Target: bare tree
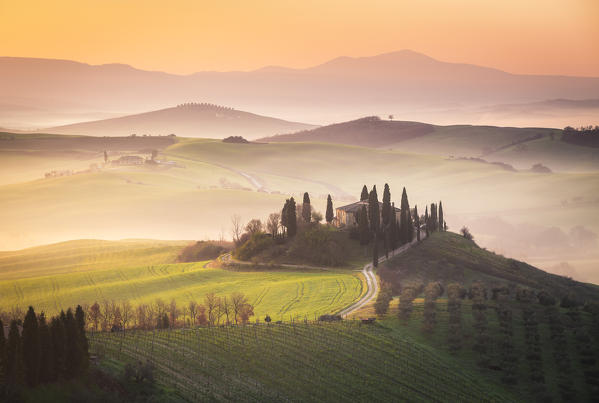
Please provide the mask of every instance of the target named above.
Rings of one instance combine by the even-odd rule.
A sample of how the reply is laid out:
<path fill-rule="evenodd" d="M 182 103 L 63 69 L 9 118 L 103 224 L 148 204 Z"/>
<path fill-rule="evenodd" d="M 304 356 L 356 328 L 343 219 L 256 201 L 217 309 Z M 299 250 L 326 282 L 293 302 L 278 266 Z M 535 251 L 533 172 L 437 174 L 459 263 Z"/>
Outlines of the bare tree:
<path fill-rule="evenodd" d="M 97 301 L 95 303 L 91 305 L 89 309 L 88 314 L 90 321 L 93 325 L 95 331 L 99 330 L 98 329 L 99 323 L 101 317 L 101 313 L 100 306 Z"/>
<path fill-rule="evenodd" d="M 208 323 L 208 321 L 206 317 L 206 307 L 203 305 L 198 305 L 197 308 L 197 314 L 198 322 L 200 325 L 204 325 Z"/>
<path fill-rule="evenodd" d="M 218 317 L 218 312 L 219 298 L 213 293 L 208 293 L 205 298 L 205 304 L 207 308 L 208 320 L 211 325 L 215 324 Z"/>
<path fill-rule="evenodd" d="M 126 329 L 128 324 L 131 320 L 134 313 L 131 303 L 127 300 L 123 300 L 121 304 L 121 315 L 123 327 L 123 329 Z"/>
<path fill-rule="evenodd" d="M 238 244 L 241 236 L 242 234 L 242 229 L 241 218 L 238 214 L 234 214 L 231 218 L 232 227 L 231 232 L 232 232 L 233 240 L 236 244 Z"/>
<path fill-rule="evenodd" d="M 247 299 L 243 293 L 239 292 L 234 292 L 231 296 L 231 307 L 234 318 L 236 324 L 238 324 L 238 318 L 240 313 L 243 306 L 243 305 L 247 303 Z"/>
<path fill-rule="evenodd" d="M 253 234 L 257 233 L 262 232 L 263 228 L 263 226 L 262 222 L 258 219 L 252 219 L 246 224 L 245 229 L 249 234 Z"/>
<path fill-rule="evenodd" d="M 188 309 L 190 314 L 192 327 L 193 325 L 194 327 L 196 323 L 197 311 L 197 303 L 195 300 L 191 300 L 190 302 L 189 300 Z"/>
<path fill-rule="evenodd" d="M 278 234 L 278 233 L 280 226 L 280 222 L 281 214 L 279 213 L 271 213 L 267 221 L 267 229 L 270 234 L 275 238 Z"/>
<path fill-rule="evenodd" d="M 177 307 L 177 305 L 175 299 L 173 298 L 170 303 L 169 307 L 168 308 L 169 318 L 171 325 L 171 327 L 176 327 L 176 324 L 180 311 Z"/>
<path fill-rule="evenodd" d="M 225 324 L 230 324 L 230 320 L 229 319 L 231 312 L 231 304 L 229 300 L 228 300 L 226 296 L 225 296 L 221 298 L 220 297 L 219 312 L 220 314 L 225 316 L 226 321 Z"/>

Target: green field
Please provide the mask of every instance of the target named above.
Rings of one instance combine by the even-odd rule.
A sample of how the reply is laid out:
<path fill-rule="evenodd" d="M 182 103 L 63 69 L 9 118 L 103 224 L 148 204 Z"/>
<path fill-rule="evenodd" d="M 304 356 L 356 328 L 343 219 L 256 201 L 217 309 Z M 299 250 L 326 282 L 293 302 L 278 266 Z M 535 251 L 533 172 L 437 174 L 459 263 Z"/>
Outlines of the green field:
<path fill-rule="evenodd" d="M 515 401 L 515 396 L 498 385 L 479 376 L 476 371 L 464 370 L 451 358 L 409 338 L 400 332 L 379 326 L 365 326 L 349 321 L 339 324 L 306 324 L 300 323 L 268 326 L 264 325 L 218 328 L 205 328 L 171 331 L 111 333 L 89 334 L 91 351 L 106 359 L 129 362 L 150 360 L 155 365 L 159 382 L 169 387 L 174 395 L 185 401 L 211 400 L 220 401 L 396 401 Z"/>
<path fill-rule="evenodd" d="M 268 314 L 275 319 L 288 320 L 292 317 L 308 317 L 312 319 L 317 315 L 336 312 L 349 305 L 360 297 L 363 291 L 361 278 L 355 273 L 345 271 L 241 271 L 235 272 L 214 268 L 205 268 L 207 262 L 189 263 L 173 263 L 178 253 L 186 242 L 138 241 L 113 242 L 99 241 L 76 241 L 34 248 L 18 252 L 0 252 L 0 307 L 8 312 L 17 306 L 24 310 L 30 305 L 51 315 L 69 307 L 111 300 L 118 302 L 128 299 L 133 305 L 154 302 L 158 297 L 167 302 L 174 298 L 180 305 L 186 305 L 191 299 L 203 303 L 204 296 L 211 292 L 223 296 L 236 292 L 243 292 L 254 306 L 256 317 L 261 318 Z"/>

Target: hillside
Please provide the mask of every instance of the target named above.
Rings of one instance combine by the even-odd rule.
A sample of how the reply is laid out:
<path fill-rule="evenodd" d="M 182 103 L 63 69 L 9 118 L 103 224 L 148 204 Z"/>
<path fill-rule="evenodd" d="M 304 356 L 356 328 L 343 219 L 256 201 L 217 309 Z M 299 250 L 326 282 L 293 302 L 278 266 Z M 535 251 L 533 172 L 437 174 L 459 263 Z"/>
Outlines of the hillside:
<path fill-rule="evenodd" d="M 445 285 L 455 282 L 469 288 L 474 282 L 479 282 L 490 288 L 510 285 L 546 291 L 558 298 L 571 295 L 589 301 L 599 301 L 599 286 L 575 281 L 569 278 L 545 272 L 526 263 L 499 255 L 477 246 L 475 242 L 466 239 L 460 235 L 449 232 L 431 234 L 430 238 L 411 248 L 400 256 L 389 260 L 379 269 L 378 273 L 382 280 L 393 284 L 398 293 L 405 286 L 421 286 L 431 282 L 440 282 Z"/>
<path fill-rule="evenodd" d="M 501 162 L 513 165 L 517 169 L 529 169 L 533 164 L 541 163 L 556 171 L 586 172 L 599 170 L 599 165 L 594 148 L 569 144 L 561 141 L 562 131 L 557 129 L 534 127 L 504 127 L 473 125 L 456 125 L 444 126 L 415 122 L 383 120 L 377 117 L 369 117 L 321 127 L 304 131 L 267 137 L 260 140 L 267 142 L 319 142 L 388 149 L 425 154 L 432 154 L 448 157 L 482 158 L 489 162 Z"/>
<path fill-rule="evenodd" d="M 209 104 L 184 104 L 176 107 L 121 117 L 48 128 L 44 131 L 60 134 L 82 134 L 90 136 L 127 136 L 134 133 L 138 135 L 163 135 L 174 134 L 178 136 L 221 138 L 232 136 L 241 136 L 251 139 L 264 136 L 291 131 L 303 130 L 316 127 L 312 125 L 288 121 L 254 114 L 225 107 Z"/>
<path fill-rule="evenodd" d="M 137 69 L 123 64 L 92 65 L 65 60 L 0 57 L 0 86 L 3 90 L 0 100 L 0 126 L 23 128 L 56 126 L 56 121 L 77 122 L 84 120 L 105 118 L 107 114 L 129 114 L 164 108 L 188 100 L 204 99 L 216 103 L 295 121 L 328 122 L 346 120 L 367 114 L 393 113 L 405 119 L 453 124 L 473 121 L 472 107 L 539 102 L 560 98 L 575 100 L 592 99 L 599 93 L 599 78 L 510 74 L 496 69 L 460 63 L 444 62 L 410 50 L 403 50 L 369 57 L 341 57 L 322 64 L 303 69 L 267 68 L 242 72 L 200 72 L 185 76 Z M 482 124 L 514 124 L 511 117 L 489 117 L 480 114 L 476 121 Z M 520 125 L 543 125 L 545 117 L 540 113 L 524 122 L 524 115 L 519 117 Z M 553 124 L 556 116 L 568 122 L 572 111 L 555 108 L 549 119 Z M 566 124 L 592 124 L 596 122 L 577 121 Z M 15 104 L 19 108 L 19 119 L 15 119 Z"/>

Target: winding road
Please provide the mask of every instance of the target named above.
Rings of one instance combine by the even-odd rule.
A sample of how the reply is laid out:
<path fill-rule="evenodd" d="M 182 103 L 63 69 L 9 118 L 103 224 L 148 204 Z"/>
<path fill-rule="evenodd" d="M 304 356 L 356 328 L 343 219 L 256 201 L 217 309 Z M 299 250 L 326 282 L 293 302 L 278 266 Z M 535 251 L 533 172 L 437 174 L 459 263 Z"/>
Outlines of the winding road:
<path fill-rule="evenodd" d="M 373 300 L 377 295 L 379 287 L 376 277 L 374 273 L 372 263 L 368 263 L 363 267 L 362 272 L 366 280 L 367 290 L 362 298 L 348 307 L 339 312 L 338 315 L 345 317 L 355 312 Z M 405 244 L 389 253 L 389 258 L 393 257 L 404 252 L 416 243 L 418 242 L 414 239 L 411 243 Z M 381 256 L 377 262 L 381 263 L 387 259 L 386 256 Z"/>

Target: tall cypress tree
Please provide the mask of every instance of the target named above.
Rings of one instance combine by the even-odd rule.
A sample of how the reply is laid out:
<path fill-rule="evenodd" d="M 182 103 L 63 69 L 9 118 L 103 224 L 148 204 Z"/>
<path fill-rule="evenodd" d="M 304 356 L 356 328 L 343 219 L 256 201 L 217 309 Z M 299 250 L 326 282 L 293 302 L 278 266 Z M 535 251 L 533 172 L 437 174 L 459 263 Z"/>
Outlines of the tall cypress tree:
<path fill-rule="evenodd" d="M 433 232 L 437 231 L 438 221 L 437 210 L 437 206 L 433 203 L 431 203 L 430 221 L 431 227 L 431 232 Z"/>
<path fill-rule="evenodd" d="M 50 330 L 51 335 L 54 360 L 53 362 L 54 366 L 53 376 L 54 380 L 61 379 L 65 376 L 65 368 L 66 364 L 65 359 L 66 353 L 66 335 L 64 325 L 66 318 L 63 310 L 59 317 L 54 317 L 51 319 Z"/>
<path fill-rule="evenodd" d="M 325 218 L 326 218 L 326 222 L 330 224 L 333 220 L 334 218 L 334 214 L 332 200 L 330 193 L 327 198 L 327 204 Z"/>
<path fill-rule="evenodd" d="M 83 357 L 77 325 L 75 318 L 71 309 L 69 308 L 66 314 L 65 326 L 66 340 L 66 348 L 65 363 L 66 375 L 69 380 L 77 376 L 82 368 L 82 361 Z"/>
<path fill-rule="evenodd" d="M 440 201 L 439 204 L 438 221 L 439 219 L 439 231 L 443 231 L 444 229 L 444 223 L 443 212 L 442 201 Z"/>
<path fill-rule="evenodd" d="M 429 236 L 429 226 L 430 226 L 428 210 L 428 206 L 426 206 L 425 209 L 425 215 L 424 220 L 426 237 L 428 238 Z"/>
<path fill-rule="evenodd" d="M 46 321 L 45 314 L 42 312 L 39 317 L 39 331 L 41 355 L 40 366 L 40 383 L 50 382 L 54 380 L 54 353 L 51 333 L 48 325 Z"/>
<path fill-rule="evenodd" d="M 411 240 L 410 232 L 412 227 L 411 220 L 411 215 L 410 210 L 409 203 L 405 186 L 402 192 L 400 211 L 401 209 L 400 218 L 400 243 L 405 244 Z"/>
<path fill-rule="evenodd" d="M 281 215 L 281 224 L 284 228 L 283 236 L 285 236 L 285 231 L 287 230 L 288 224 L 288 213 L 289 203 L 289 199 L 287 199 L 282 210 Z"/>
<path fill-rule="evenodd" d="M 395 250 L 398 245 L 399 235 L 397 225 L 397 220 L 396 216 L 394 203 L 392 203 L 391 208 L 390 218 L 388 227 L 389 229 L 389 238 L 390 246 L 391 250 Z"/>
<path fill-rule="evenodd" d="M 380 217 L 378 197 L 376 189 L 376 185 L 374 185 L 372 190 L 369 195 L 368 202 L 368 215 L 371 233 L 372 232 L 377 235 L 380 230 Z"/>
<path fill-rule="evenodd" d="M 37 318 L 34 310 L 32 306 L 30 306 L 24 320 L 23 324 L 22 337 L 23 361 L 26 381 L 29 387 L 35 387 L 39 382 L 39 378 L 41 359 L 41 353 L 39 331 Z"/>
<path fill-rule="evenodd" d="M 81 346 L 81 369 L 87 369 L 89 362 L 89 347 L 85 329 L 85 314 L 81 305 L 77 305 L 75 313 L 75 318 L 77 325 L 78 334 L 79 342 Z"/>
<path fill-rule="evenodd" d="M 361 209 L 358 213 L 358 226 L 360 241 L 360 245 L 366 245 L 369 243 L 370 239 L 368 220 L 368 212 L 364 204 Z"/>
<path fill-rule="evenodd" d="M 296 205 L 295 201 L 292 196 L 289 200 L 289 204 L 287 210 L 287 214 L 288 236 L 291 237 L 295 236 L 297 232 L 297 222 L 296 209 Z"/>
<path fill-rule="evenodd" d="M 389 223 L 391 211 L 391 198 L 389 185 L 385 183 L 384 190 L 382 200 L 382 209 L 381 213 L 383 228 L 386 228 Z"/>
<path fill-rule="evenodd" d="M 4 324 L 0 318 L 0 385 L 4 385 L 6 381 L 6 340 L 4 332 Z"/>
<path fill-rule="evenodd" d="M 376 232 L 375 232 L 374 236 L 373 253 L 373 267 L 378 267 L 378 261 L 379 257 L 378 250 L 378 236 Z"/>
<path fill-rule="evenodd" d="M 17 322 L 16 320 L 11 320 L 6 349 L 6 384 L 13 387 L 24 384 L 24 370 L 22 346 L 22 342 Z"/>
<path fill-rule="evenodd" d="M 309 223 L 311 220 L 311 209 L 310 200 L 308 192 L 305 192 L 303 196 L 302 213 L 302 217 L 304 222 Z"/>
<path fill-rule="evenodd" d="M 369 193 L 367 188 L 366 185 L 364 185 L 361 192 L 360 201 L 367 201 L 369 197 Z"/>
<path fill-rule="evenodd" d="M 418 214 L 417 205 L 415 205 L 414 212 L 415 219 L 415 223 L 416 237 L 418 242 L 420 242 L 420 218 Z"/>

